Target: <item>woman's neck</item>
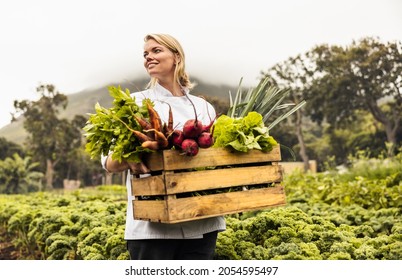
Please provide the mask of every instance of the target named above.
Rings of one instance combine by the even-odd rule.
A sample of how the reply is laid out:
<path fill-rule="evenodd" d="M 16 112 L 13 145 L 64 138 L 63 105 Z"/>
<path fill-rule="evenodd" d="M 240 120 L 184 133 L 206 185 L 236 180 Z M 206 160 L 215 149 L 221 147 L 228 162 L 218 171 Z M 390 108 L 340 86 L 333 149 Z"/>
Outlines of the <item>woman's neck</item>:
<path fill-rule="evenodd" d="M 183 96 L 184 94 L 180 85 L 176 82 L 171 81 L 169 82 L 160 81 L 159 79 L 158 83 L 163 87 L 172 93 L 173 96 Z"/>

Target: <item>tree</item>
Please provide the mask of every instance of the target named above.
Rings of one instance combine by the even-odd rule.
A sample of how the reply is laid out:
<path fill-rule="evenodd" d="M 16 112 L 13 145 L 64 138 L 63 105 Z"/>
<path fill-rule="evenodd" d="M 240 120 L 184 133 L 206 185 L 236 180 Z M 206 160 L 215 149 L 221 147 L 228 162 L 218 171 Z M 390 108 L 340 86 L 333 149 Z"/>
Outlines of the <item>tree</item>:
<path fill-rule="evenodd" d="M 55 168 L 61 159 L 66 157 L 71 150 L 80 147 L 81 143 L 81 129 L 74 124 L 64 119 L 59 119 L 57 115 L 60 108 L 64 109 L 67 105 L 67 96 L 57 91 L 54 85 L 48 84 L 37 86 L 37 91 L 40 95 L 39 100 L 35 101 L 24 100 L 20 101 L 14 101 L 14 106 L 17 112 L 24 114 L 24 127 L 29 134 L 26 145 L 30 154 L 41 163 L 42 167 L 46 170 L 45 174 L 46 182 L 46 188 L 49 189 L 53 188 L 53 183 Z"/>
<path fill-rule="evenodd" d="M 76 115 L 70 123 L 66 123 L 60 128 L 65 132 L 64 135 L 66 142 L 74 142 L 73 145 L 78 148 L 70 149 L 69 145 L 64 147 L 62 152 L 65 156 L 61 158 L 55 170 L 56 176 L 54 182 L 61 185 L 64 179 L 70 179 L 81 180 L 86 185 L 92 185 L 94 176 L 100 177 L 98 176 L 104 171 L 98 158 L 97 160 L 90 159 L 90 155 L 85 150 L 85 140 L 83 137 L 82 130 L 87 120 L 83 115 Z"/>
<path fill-rule="evenodd" d="M 0 137 L 0 160 L 4 159 L 8 157 L 11 157 L 16 153 L 21 156 L 23 157 L 25 153 L 22 147 L 19 145 L 13 142 L 8 141 L 6 138 L 2 137 Z"/>
<path fill-rule="evenodd" d="M 335 128 L 349 124 L 356 120 L 357 114 L 362 110 L 370 112 L 376 121 L 383 125 L 388 142 L 392 144 L 391 155 L 398 144 L 397 134 L 401 131 L 402 111 L 402 49 L 401 42 L 395 42 L 383 43 L 373 38 L 364 38 L 358 42 L 354 42 L 348 47 L 322 45 L 315 48 L 307 54 L 316 63 L 315 76 L 319 72 L 320 79 L 315 79 L 313 85 L 308 92 L 309 107 L 312 119 L 319 122 L 325 119 Z"/>
<path fill-rule="evenodd" d="M 2 161 L 0 161 L 0 193 L 14 194 L 19 193 L 23 193 L 40 190 L 42 185 L 41 180 L 44 174 L 35 170 L 39 164 L 34 162 L 33 164 L 30 157 L 21 158 L 16 152 L 13 157 L 9 157 Z"/>
<path fill-rule="evenodd" d="M 313 80 L 314 76 L 313 70 L 309 69 L 311 64 L 307 57 L 300 55 L 296 57 L 291 57 L 287 60 L 281 63 L 275 65 L 266 72 L 262 71 L 263 79 L 268 77 L 273 85 L 283 88 L 287 88 L 291 91 L 289 95 L 289 102 L 296 104 L 300 103 L 304 98 L 306 89 Z M 294 131 L 299 144 L 299 154 L 304 163 L 304 169 L 309 170 L 309 158 L 303 132 L 303 120 L 304 112 L 302 107 L 292 115 Z"/>

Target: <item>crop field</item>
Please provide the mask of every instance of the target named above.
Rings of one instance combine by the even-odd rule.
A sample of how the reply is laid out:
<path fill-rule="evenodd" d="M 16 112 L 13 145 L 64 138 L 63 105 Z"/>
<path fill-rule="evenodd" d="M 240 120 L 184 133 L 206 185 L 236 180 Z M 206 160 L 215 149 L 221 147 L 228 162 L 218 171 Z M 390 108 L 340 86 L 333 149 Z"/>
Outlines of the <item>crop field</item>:
<path fill-rule="evenodd" d="M 345 172 L 330 171 L 325 173 L 297 173 L 287 174 L 284 181 L 288 205 L 260 211 L 235 214 L 226 216 L 227 230 L 219 234 L 216 251 L 215 260 L 263 260 L 276 259 L 297 260 L 301 259 L 318 260 L 348 259 L 367 260 L 402 260 L 402 163 L 400 155 L 391 160 L 358 160 Z M 0 195 L 0 259 L 72 259 L 123 260 L 128 259 L 124 235 L 126 200 L 125 187 L 114 185 L 68 191 L 42 192 L 23 195 Z"/>

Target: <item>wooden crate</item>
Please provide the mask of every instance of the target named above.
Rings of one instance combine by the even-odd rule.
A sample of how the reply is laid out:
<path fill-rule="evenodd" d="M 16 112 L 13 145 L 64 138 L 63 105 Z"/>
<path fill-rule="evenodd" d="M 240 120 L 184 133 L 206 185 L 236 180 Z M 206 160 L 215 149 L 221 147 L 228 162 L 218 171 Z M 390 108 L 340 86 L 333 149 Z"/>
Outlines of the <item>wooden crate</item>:
<path fill-rule="evenodd" d="M 145 178 L 132 178 L 132 186 L 134 214 L 135 219 L 166 223 L 174 223 L 255 210 L 259 210 L 286 204 L 284 188 L 281 184 L 282 180 L 282 168 L 278 163 L 281 159 L 279 146 L 275 146 L 271 152 L 265 153 L 257 150 L 253 150 L 246 153 L 235 152 L 222 148 L 201 149 L 197 155 L 192 157 L 182 155 L 179 151 L 167 150 L 151 154 L 144 161 L 155 175 Z M 240 187 L 245 185 L 249 188 Z"/>

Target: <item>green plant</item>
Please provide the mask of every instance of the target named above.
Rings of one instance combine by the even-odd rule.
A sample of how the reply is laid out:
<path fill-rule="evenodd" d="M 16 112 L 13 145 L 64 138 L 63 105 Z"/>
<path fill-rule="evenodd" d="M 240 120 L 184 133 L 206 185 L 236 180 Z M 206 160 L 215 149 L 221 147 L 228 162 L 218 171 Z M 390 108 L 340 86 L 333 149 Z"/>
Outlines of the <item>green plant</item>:
<path fill-rule="evenodd" d="M 89 118 L 84 128 L 85 134 L 87 141 L 85 148 L 92 158 L 98 158 L 102 155 L 107 155 L 109 151 L 113 151 L 112 158 L 120 161 L 124 160 L 136 162 L 140 162 L 140 154 L 148 150 L 141 147 L 141 143 L 137 137 L 132 133 L 132 130 L 141 131 L 142 129 L 136 118 L 148 117 L 148 112 L 145 99 L 142 106 L 138 106 L 135 101 L 131 96 L 129 90 L 124 91 L 119 87 L 112 86 L 108 88 L 110 95 L 114 98 L 113 107 L 108 109 L 103 107 L 97 103 L 95 106 L 95 114 L 89 114 Z"/>
<path fill-rule="evenodd" d="M 391 168 L 388 172 L 374 172 L 382 168 L 382 164 L 371 164 L 371 170 L 380 177 L 373 178 L 371 175 L 352 178 L 348 172 L 340 174 L 331 172 L 313 174 L 296 173 L 283 177 L 287 199 L 287 206 L 261 211 L 241 213 L 226 216 L 227 230 L 219 233 L 215 258 L 237 260 L 299 259 L 320 260 L 345 259 L 362 260 L 402 260 L 402 188 L 400 172 L 402 166 L 397 154 Z M 0 229 L 14 237 L 13 242 L 23 254 L 23 259 L 102 259 L 106 260 L 129 259 L 124 240 L 124 231 L 127 202 L 123 200 L 121 194 L 125 188 L 121 186 L 105 186 L 105 187 L 82 189 L 72 192 L 61 193 L 51 192 L 20 195 L 0 195 Z M 351 174 L 356 175 L 351 166 Z"/>
<path fill-rule="evenodd" d="M 262 115 L 254 111 L 248 113 L 243 117 L 234 118 L 223 115 L 218 118 L 215 123 L 213 129 L 213 135 L 215 139 L 214 147 L 230 147 L 238 151 L 245 152 L 252 149 L 255 149 L 267 152 L 272 150 L 273 146 L 277 145 L 277 143 L 273 137 L 269 135 L 268 128 L 264 126 L 262 119 Z"/>
<path fill-rule="evenodd" d="M 237 92 L 234 98 L 229 93 L 230 102 L 230 106 L 227 113 L 228 117 L 237 118 L 245 117 L 248 113 L 253 111 L 257 112 L 263 116 L 263 121 L 270 131 L 275 125 L 276 125 L 288 117 L 303 106 L 305 105 L 306 101 L 304 100 L 298 104 L 290 103 L 283 103 L 291 91 L 288 89 L 281 89 L 269 84 L 269 77 L 261 80 L 255 88 L 250 88 L 245 94 L 242 90 L 241 83 L 242 85 L 242 79 L 240 80 Z M 274 113 L 282 110 L 286 110 L 271 121 L 270 117 L 274 117 Z"/>
<path fill-rule="evenodd" d="M 10 194 L 23 193 L 40 190 L 42 186 L 41 180 L 44 174 L 35 170 L 39 164 L 35 162 L 31 162 L 31 157 L 22 158 L 19 154 L 15 153 L 13 157 L 9 157 L 0 162 L 0 193 L 6 193 Z"/>

